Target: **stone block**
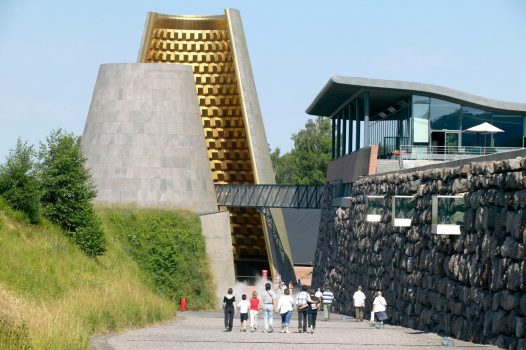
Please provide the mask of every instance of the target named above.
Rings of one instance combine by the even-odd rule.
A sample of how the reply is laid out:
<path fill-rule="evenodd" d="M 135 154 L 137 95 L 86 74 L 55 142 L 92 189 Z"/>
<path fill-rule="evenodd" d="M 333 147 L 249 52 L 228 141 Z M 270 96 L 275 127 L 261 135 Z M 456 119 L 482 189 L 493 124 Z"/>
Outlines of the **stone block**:
<path fill-rule="evenodd" d="M 504 332 L 505 327 L 504 320 L 507 315 L 506 311 L 500 309 L 492 313 L 492 323 L 491 321 L 492 327 L 492 333 L 495 334 L 500 334 Z"/>
<path fill-rule="evenodd" d="M 505 190 L 509 190 L 522 189 L 523 187 L 522 180 L 523 182 L 523 177 L 522 172 L 515 172 L 507 173 L 503 181 L 504 181 L 503 187 Z"/>
<path fill-rule="evenodd" d="M 526 337 L 526 317 L 515 317 L 515 336 L 518 338 L 522 338 Z"/>
<path fill-rule="evenodd" d="M 512 291 L 519 291 L 524 282 L 524 279 L 520 263 L 514 263 L 509 266 L 507 274 L 508 274 L 508 278 L 507 289 L 508 289 Z"/>

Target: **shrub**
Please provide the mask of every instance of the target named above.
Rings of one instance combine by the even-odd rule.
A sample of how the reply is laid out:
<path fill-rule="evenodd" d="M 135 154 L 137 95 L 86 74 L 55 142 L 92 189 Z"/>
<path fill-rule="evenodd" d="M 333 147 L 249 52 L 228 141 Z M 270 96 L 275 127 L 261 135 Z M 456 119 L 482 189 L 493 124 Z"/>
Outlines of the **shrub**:
<path fill-rule="evenodd" d="M 122 241 L 130 254 L 144 272 L 157 291 L 177 302 L 182 297 L 189 298 L 189 309 L 208 309 L 213 308 L 215 303 L 214 288 L 208 264 L 208 259 L 206 255 L 204 238 L 202 234 L 199 219 L 195 214 L 181 211 L 153 209 L 107 209 L 100 212 L 106 229 Z"/>
<path fill-rule="evenodd" d="M 28 216 L 30 223 L 35 224 L 39 223 L 40 209 L 40 197 L 39 184 L 37 170 L 37 165 L 35 161 L 35 152 L 32 146 L 18 139 L 17 144 L 15 149 L 10 151 L 5 164 L 0 166 L 0 195 L 14 208 L 23 212 Z"/>
<path fill-rule="evenodd" d="M 40 153 L 42 181 L 42 198 L 43 214 L 53 222 L 57 224 L 65 230 L 67 235 L 73 238 L 84 252 L 90 256 L 102 255 L 106 249 L 104 235 L 99 222 L 94 213 L 91 201 L 96 195 L 95 188 L 91 181 L 91 177 L 85 166 L 85 158 L 80 151 L 80 138 L 59 129 L 52 132 L 47 139 L 47 144 L 42 144 Z"/>

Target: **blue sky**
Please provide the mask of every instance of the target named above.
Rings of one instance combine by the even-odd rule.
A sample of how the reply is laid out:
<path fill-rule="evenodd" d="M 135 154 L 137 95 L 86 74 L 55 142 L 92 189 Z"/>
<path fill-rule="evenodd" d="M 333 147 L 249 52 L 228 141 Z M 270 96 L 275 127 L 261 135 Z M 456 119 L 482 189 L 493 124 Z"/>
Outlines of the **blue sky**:
<path fill-rule="evenodd" d="M 19 137 L 35 144 L 45 139 L 51 130 L 60 127 L 81 136 L 99 66 L 104 63 L 136 62 L 142 33 L 147 12 L 206 15 L 222 14 L 225 7 L 240 9 L 268 139 L 272 148 L 278 146 L 285 151 L 292 147 L 291 135 L 302 127 L 308 118 L 304 111 L 332 74 L 431 83 L 490 98 L 526 103 L 526 0 L 485 1 L 481 0 L 451 0 L 275 1 L 116 1 L 0 0 L 0 163 Z"/>

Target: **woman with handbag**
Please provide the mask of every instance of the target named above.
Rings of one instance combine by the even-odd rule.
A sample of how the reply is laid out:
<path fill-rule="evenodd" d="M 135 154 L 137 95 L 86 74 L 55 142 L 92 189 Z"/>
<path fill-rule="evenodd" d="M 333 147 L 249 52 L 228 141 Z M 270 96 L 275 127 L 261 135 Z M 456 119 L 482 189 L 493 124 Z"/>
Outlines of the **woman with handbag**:
<path fill-rule="evenodd" d="M 380 322 L 376 323 L 376 328 L 380 329 L 380 328 L 384 329 L 383 321 L 387 319 L 386 309 L 387 303 L 385 299 L 382 295 L 382 291 L 378 291 L 376 297 L 373 302 L 373 308 L 375 315 L 376 319 L 380 320 L 378 321 Z"/>

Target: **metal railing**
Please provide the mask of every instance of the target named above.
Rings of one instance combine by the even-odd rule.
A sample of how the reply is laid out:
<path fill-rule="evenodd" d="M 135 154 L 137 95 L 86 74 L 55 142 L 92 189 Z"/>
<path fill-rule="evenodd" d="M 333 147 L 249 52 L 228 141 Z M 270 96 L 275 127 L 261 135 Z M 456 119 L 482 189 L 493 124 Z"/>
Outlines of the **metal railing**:
<path fill-rule="evenodd" d="M 496 147 L 464 146 L 433 146 L 411 145 L 400 145 L 400 150 L 394 151 L 393 155 L 396 159 L 398 157 L 402 160 L 428 160 L 445 161 L 463 159 L 480 156 L 516 150 L 521 149 L 521 147 Z"/>

